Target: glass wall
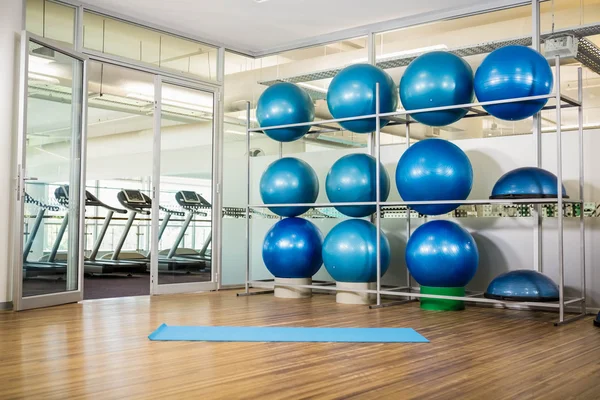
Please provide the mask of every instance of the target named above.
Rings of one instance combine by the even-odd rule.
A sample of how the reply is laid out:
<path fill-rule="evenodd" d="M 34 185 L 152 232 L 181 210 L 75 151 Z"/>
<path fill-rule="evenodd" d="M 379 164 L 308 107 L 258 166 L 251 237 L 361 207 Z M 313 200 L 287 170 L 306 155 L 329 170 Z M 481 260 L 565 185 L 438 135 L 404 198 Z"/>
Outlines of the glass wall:
<path fill-rule="evenodd" d="M 83 25 L 83 44 L 84 48 L 102 53 L 131 59 L 152 65 L 156 67 L 180 73 L 188 74 L 207 80 L 216 80 L 217 48 L 201 43 L 167 34 L 137 25 L 91 12 L 84 12 Z"/>
<path fill-rule="evenodd" d="M 150 261 L 151 227 L 151 179 L 153 168 L 153 100 L 154 76 L 149 74 L 105 63 L 90 61 L 88 65 L 89 87 L 88 106 L 87 179 L 86 190 L 97 198 L 98 202 L 87 202 L 86 213 L 85 271 L 86 275 L 84 294 L 85 298 L 114 297 L 128 295 L 150 294 L 150 285 L 147 273 Z M 142 200 L 141 204 L 129 200 L 137 197 Z"/>
<path fill-rule="evenodd" d="M 158 284 L 205 282 L 212 281 L 212 226 L 213 138 L 214 132 L 213 93 L 162 83 L 162 100 L 160 172 L 160 196 L 161 216 L 159 234 L 159 267 Z"/>
<path fill-rule="evenodd" d="M 316 119 L 331 119 L 325 99 L 328 85 L 335 74 L 342 68 L 367 57 L 367 44 L 365 36 L 319 46 L 290 51 L 263 58 L 253 59 L 229 52 L 225 54 L 224 106 L 225 113 L 224 146 L 223 161 L 224 165 L 223 180 L 223 241 L 222 284 L 227 285 L 243 284 L 245 272 L 245 226 L 244 211 L 247 185 L 246 170 L 246 105 L 250 103 L 251 125 L 257 126 L 255 111 L 258 98 L 269 86 L 281 81 L 295 82 L 308 92 L 315 104 Z M 332 126 L 332 131 L 325 133 L 308 135 L 301 139 L 281 145 L 282 154 L 303 158 L 304 154 L 319 151 L 366 151 L 367 136 L 341 130 Z M 252 178 L 253 196 L 257 196 L 255 184 L 260 177 L 260 173 L 266 166 L 264 160 L 271 160 L 279 154 L 281 144 L 260 133 L 252 133 L 250 143 L 251 163 L 255 172 Z M 276 220 L 271 212 L 253 215 L 252 226 L 253 249 L 260 248 L 256 240 L 260 241 L 266 231 Z M 324 190 L 321 190 L 321 200 L 326 201 Z M 324 182 L 325 175 L 318 177 Z"/>
<path fill-rule="evenodd" d="M 25 148 L 25 156 L 22 161 L 25 168 L 24 182 L 23 251 L 23 270 L 22 293 L 23 298 L 78 290 L 79 250 L 79 210 L 77 206 L 79 197 L 80 157 L 81 124 L 80 116 L 83 91 L 83 62 L 45 46 L 29 41 L 28 46 L 28 69 Z"/>

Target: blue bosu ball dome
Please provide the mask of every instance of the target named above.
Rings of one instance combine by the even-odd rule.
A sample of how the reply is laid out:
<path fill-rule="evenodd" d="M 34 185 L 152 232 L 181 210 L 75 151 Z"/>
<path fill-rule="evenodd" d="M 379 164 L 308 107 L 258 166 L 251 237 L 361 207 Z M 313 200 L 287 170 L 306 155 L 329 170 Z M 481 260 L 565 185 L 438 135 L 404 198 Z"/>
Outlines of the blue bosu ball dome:
<path fill-rule="evenodd" d="M 554 281 L 541 273 L 531 270 L 515 270 L 500 275 L 493 280 L 489 285 L 484 295 L 487 298 L 517 301 L 555 301 L 559 300 L 559 289 Z"/>
<path fill-rule="evenodd" d="M 503 175 L 494 185 L 490 199 L 507 199 L 530 198 L 554 198 L 558 197 L 557 190 L 558 179 L 553 173 L 537 167 L 524 167 L 512 170 Z M 562 186 L 562 194 L 563 198 L 568 198 L 564 186 Z"/>

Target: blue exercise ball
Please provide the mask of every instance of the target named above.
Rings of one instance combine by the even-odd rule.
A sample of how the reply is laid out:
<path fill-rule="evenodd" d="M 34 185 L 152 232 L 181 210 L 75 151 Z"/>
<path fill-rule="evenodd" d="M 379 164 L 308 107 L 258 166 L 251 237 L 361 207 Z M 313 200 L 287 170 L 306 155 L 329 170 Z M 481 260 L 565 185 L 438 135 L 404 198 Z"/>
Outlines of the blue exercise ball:
<path fill-rule="evenodd" d="M 286 82 L 281 82 L 269 87 L 263 92 L 258 101 L 256 112 L 256 116 L 259 123 L 260 127 L 265 127 L 310 122 L 314 120 L 315 111 L 314 104 L 308 93 L 298 86 L 294 84 Z M 300 126 L 287 128 L 268 130 L 263 132 L 272 139 L 282 142 L 290 142 L 298 139 L 305 135 L 309 130 L 311 126 Z"/>
<path fill-rule="evenodd" d="M 440 51 L 435 51 L 419 56 L 409 64 L 401 79 L 399 88 L 401 102 L 406 110 L 411 110 L 471 103 L 473 99 L 473 72 L 469 64 L 460 57 L 448 52 Z M 411 114 L 415 120 L 430 126 L 443 126 L 451 124 L 459 120 L 466 115 L 468 109 L 454 109 L 450 110 Z"/>
<path fill-rule="evenodd" d="M 269 165 L 262 175 L 260 182 L 260 193 L 262 200 L 265 204 L 314 203 L 317 198 L 319 191 L 319 184 L 317 175 L 311 166 L 305 161 L 290 157 L 286 157 L 275 161 Z M 286 217 L 293 217 L 302 214 L 311 208 L 306 206 L 304 207 L 276 207 L 268 208 L 275 214 Z"/>
<path fill-rule="evenodd" d="M 465 200 L 470 193 L 473 182 L 473 169 L 467 156 L 459 147 L 448 141 L 441 139 L 426 139 L 411 145 L 403 154 L 398 163 L 396 171 L 396 183 L 400 196 L 406 201 Z M 459 204 L 436 204 L 434 205 L 410 205 L 411 208 L 422 214 L 429 215 L 438 215 L 447 213 L 457 208 Z"/>
<path fill-rule="evenodd" d="M 486 57 L 475 73 L 474 88 L 477 98 L 480 102 L 484 102 L 514 98 L 544 95 L 551 93 L 553 86 L 553 76 L 552 71 L 547 61 L 540 53 L 527 47 L 519 45 L 510 45 L 495 50 Z M 541 110 L 549 99 L 541 99 L 511 103 L 483 106 L 486 111 L 497 118 L 505 120 L 520 120 L 530 117 Z"/>
<path fill-rule="evenodd" d="M 501 177 L 499 179 L 494 186 L 492 192 L 491 199 L 545 198 L 554 198 L 558 197 L 557 191 L 558 179 L 554 174 L 546 170 L 535 167 L 521 167 L 508 172 Z M 568 198 L 563 184 L 562 189 L 562 197 Z"/>
<path fill-rule="evenodd" d="M 313 276 L 320 268 L 322 264 L 322 254 L 323 236 L 319 229 L 311 222 L 302 218 L 291 217 L 283 219 L 275 224 L 267 233 L 264 240 L 262 254 L 263 260 L 267 268 L 276 278 L 308 278 Z"/>
<path fill-rule="evenodd" d="M 334 163 L 327 176 L 326 181 L 326 191 L 328 198 L 331 202 L 376 202 L 376 159 L 370 155 L 366 154 L 350 154 L 341 158 Z M 335 206 L 336 209 L 343 214 L 352 217 L 365 217 L 372 214 L 376 211 L 376 206 L 370 206 Z M 390 189 L 390 181 L 388 173 L 380 162 L 380 200 L 383 201 L 387 200 Z"/>
<path fill-rule="evenodd" d="M 470 233 L 456 223 L 445 220 L 433 220 L 418 227 L 409 238 L 406 249 L 406 259 L 407 267 L 414 278 L 420 285 L 431 287 L 463 287 L 467 285 L 476 273 L 479 261 L 479 255 L 476 243 Z"/>
<path fill-rule="evenodd" d="M 514 270 L 498 276 L 490 283 L 484 296 L 488 298 L 497 299 L 519 301 L 557 301 L 559 298 L 559 289 L 552 279 L 536 271 L 530 270 Z"/>
<path fill-rule="evenodd" d="M 326 236 L 323 245 L 323 262 L 328 272 L 337 282 L 374 282 L 377 278 L 376 240 L 377 232 L 375 225 L 367 221 L 359 219 L 350 219 L 337 224 Z M 381 231 L 380 244 L 381 275 L 383 276 L 388 268 L 390 260 L 390 247 L 387 237 Z"/>
<path fill-rule="evenodd" d="M 334 77 L 328 89 L 327 96 L 327 102 L 329 110 L 335 119 L 375 114 L 376 110 L 376 83 L 379 83 L 380 103 L 380 112 L 384 113 L 396 111 L 398 104 L 398 98 L 396 89 L 393 79 L 382 69 L 369 64 L 355 64 L 345 68 Z M 346 130 L 358 133 L 368 133 L 376 130 L 376 118 L 342 122 L 339 124 Z M 380 120 L 380 127 L 386 126 L 390 120 Z"/>

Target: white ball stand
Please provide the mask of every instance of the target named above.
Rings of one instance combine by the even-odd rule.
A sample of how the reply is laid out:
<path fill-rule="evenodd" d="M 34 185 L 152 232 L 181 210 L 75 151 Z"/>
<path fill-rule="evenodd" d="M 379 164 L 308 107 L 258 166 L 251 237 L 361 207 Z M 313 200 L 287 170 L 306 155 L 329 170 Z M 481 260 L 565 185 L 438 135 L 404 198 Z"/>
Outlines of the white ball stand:
<path fill-rule="evenodd" d="M 276 276 L 275 281 L 274 296 L 278 298 L 308 298 L 312 296 L 312 288 L 302 288 L 282 286 L 278 286 L 278 284 L 285 284 L 308 285 L 312 285 L 312 278 L 277 278 Z"/>
<path fill-rule="evenodd" d="M 376 284 L 367 282 L 363 283 L 349 282 L 336 282 L 336 286 L 338 290 L 336 294 L 336 302 L 340 304 L 368 305 L 373 303 L 375 299 L 375 294 L 352 291 L 355 290 L 374 290 Z"/>

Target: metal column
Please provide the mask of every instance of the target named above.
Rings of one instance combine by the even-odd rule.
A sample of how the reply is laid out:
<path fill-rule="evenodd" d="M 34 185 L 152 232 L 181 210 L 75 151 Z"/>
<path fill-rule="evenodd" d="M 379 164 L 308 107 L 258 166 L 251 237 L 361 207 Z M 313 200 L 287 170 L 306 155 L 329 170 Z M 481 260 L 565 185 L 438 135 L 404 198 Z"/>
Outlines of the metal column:
<path fill-rule="evenodd" d="M 562 182 L 562 147 L 561 124 L 561 95 L 560 72 L 560 59 L 557 55 L 555 59 L 556 99 L 556 129 L 557 151 L 557 195 L 558 199 L 557 203 L 558 231 L 558 257 L 559 279 L 559 321 L 561 324 L 564 320 L 565 305 L 564 302 L 564 247 L 563 220 L 564 216 L 563 205 Z"/>
<path fill-rule="evenodd" d="M 541 205 L 535 205 L 532 212 L 533 220 L 533 266 L 536 271 L 542 272 L 543 268 L 543 254 L 542 250 L 543 232 L 542 228 L 543 222 L 541 214 Z M 532 133 L 533 139 L 535 167 L 541 168 L 542 164 L 541 122 L 541 114 L 539 112 L 533 115 Z M 540 48 L 540 0 L 532 0 L 532 45 L 533 49 L 539 52 Z"/>

